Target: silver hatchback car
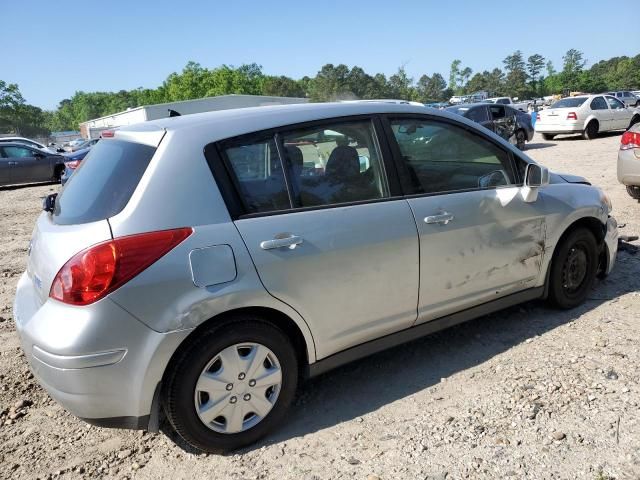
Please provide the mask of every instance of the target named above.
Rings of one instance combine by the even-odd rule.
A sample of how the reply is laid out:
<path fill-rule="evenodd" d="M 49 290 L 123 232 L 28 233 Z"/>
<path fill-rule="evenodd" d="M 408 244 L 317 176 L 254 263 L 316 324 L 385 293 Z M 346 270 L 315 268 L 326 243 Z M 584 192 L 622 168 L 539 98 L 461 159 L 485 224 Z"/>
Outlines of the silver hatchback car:
<path fill-rule="evenodd" d="M 57 197 L 48 198 L 30 242 L 28 266 L 17 287 L 14 315 L 24 350 L 38 381 L 69 411 L 94 425 L 157 430 L 161 411 L 188 444 L 205 451 L 229 450 L 255 442 L 283 419 L 300 380 L 406 341 L 524 301 L 545 297 L 562 309 L 583 303 L 597 275 L 611 272 L 617 251 L 617 228 L 607 196 L 582 178 L 551 173 L 496 135 L 463 117 L 420 107 L 379 102 L 248 108 L 178 117 L 124 127 L 96 145 Z"/>

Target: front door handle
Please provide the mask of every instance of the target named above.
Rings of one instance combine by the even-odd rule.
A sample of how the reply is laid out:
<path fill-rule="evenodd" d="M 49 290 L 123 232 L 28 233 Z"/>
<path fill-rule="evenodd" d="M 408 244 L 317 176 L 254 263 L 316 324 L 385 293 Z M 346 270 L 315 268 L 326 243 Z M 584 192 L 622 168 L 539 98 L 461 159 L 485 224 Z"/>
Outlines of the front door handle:
<path fill-rule="evenodd" d="M 428 216 L 423 219 L 426 224 L 441 224 L 445 225 L 454 219 L 454 215 L 450 213 L 445 212 L 437 215 Z"/>
<path fill-rule="evenodd" d="M 271 240 L 265 240 L 260 243 L 260 247 L 264 250 L 274 249 L 279 248 L 287 247 L 291 249 L 295 248 L 298 245 L 303 243 L 303 239 L 296 235 L 288 235 L 288 236 L 280 238 L 277 237 Z"/>

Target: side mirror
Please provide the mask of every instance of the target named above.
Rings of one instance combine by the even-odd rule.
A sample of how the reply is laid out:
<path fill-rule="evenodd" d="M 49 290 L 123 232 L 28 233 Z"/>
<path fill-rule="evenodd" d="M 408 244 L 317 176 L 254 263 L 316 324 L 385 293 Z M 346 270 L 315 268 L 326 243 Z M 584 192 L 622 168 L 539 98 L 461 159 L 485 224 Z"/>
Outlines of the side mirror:
<path fill-rule="evenodd" d="M 545 186 L 550 183 L 550 175 L 549 170 L 545 167 L 541 166 L 537 164 L 528 164 L 525 171 L 524 186 L 531 188 L 535 188 Z"/>

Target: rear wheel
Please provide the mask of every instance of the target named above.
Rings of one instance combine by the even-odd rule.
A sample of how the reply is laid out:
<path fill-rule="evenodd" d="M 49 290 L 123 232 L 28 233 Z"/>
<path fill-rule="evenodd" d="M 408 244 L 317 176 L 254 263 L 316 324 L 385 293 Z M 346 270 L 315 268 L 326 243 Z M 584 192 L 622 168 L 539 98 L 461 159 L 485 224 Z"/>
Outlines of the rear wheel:
<path fill-rule="evenodd" d="M 631 129 L 633 126 L 639 123 L 640 123 L 640 115 L 635 115 L 631 120 L 631 121 L 627 130 Z"/>
<path fill-rule="evenodd" d="M 60 183 L 61 182 L 61 178 L 63 174 L 65 169 L 65 165 L 56 165 L 54 169 L 54 175 L 53 173 L 52 181 L 56 183 Z"/>
<path fill-rule="evenodd" d="M 543 133 L 542 136 L 544 140 L 550 141 L 554 139 L 555 137 L 555 135 L 553 134 Z"/>
<path fill-rule="evenodd" d="M 585 228 L 576 228 L 567 235 L 559 246 L 552 262 L 550 275 L 549 296 L 551 303 L 560 308 L 567 309 L 575 307 L 584 302 L 592 286 L 598 270 L 598 245 L 592 232 Z"/>
<path fill-rule="evenodd" d="M 583 138 L 589 140 L 595 139 L 597 137 L 598 133 L 599 127 L 598 123 L 594 120 L 591 120 L 583 132 Z"/>
<path fill-rule="evenodd" d="M 629 195 L 633 198 L 637 200 L 640 200 L 640 187 L 638 186 L 626 186 L 627 191 Z"/>
<path fill-rule="evenodd" d="M 164 408 L 171 425 L 180 436 L 193 447 L 208 452 L 233 450 L 253 443 L 265 435 L 283 419 L 297 389 L 298 369 L 296 353 L 289 338 L 278 328 L 252 315 L 244 315 L 203 334 L 185 350 L 169 372 L 164 393 Z"/>
<path fill-rule="evenodd" d="M 516 145 L 518 149 L 522 151 L 525 150 L 526 143 L 526 139 L 527 139 L 525 131 L 521 129 L 520 129 L 516 131 L 515 135 Z"/>

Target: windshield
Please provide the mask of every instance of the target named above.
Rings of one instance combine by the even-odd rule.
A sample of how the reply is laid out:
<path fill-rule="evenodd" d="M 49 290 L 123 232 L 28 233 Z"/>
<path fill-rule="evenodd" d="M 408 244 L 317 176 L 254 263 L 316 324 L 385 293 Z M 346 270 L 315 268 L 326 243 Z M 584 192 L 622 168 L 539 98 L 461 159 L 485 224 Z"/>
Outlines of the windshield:
<path fill-rule="evenodd" d="M 155 147 L 121 140 L 109 140 L 97 143 L 87 155 L 71 177 L 57 198 L 53 215 L 54 222 L 58 224 L 82 224 L 105 219 L 113 216 L 120 212 L 128 202 L 155 152 Z"/>
<path fill-rule="evenodd" d="M 587 98 L 588 97 L 574 97 L 572 98 L 565 98 L 558 101 L 551 105 L 551 108 L 577 108 L 583 105 Z"/>

